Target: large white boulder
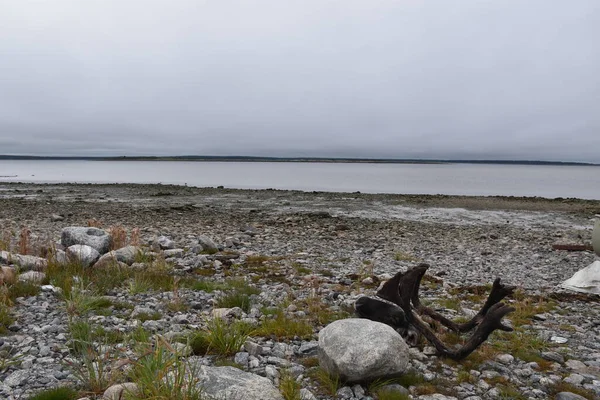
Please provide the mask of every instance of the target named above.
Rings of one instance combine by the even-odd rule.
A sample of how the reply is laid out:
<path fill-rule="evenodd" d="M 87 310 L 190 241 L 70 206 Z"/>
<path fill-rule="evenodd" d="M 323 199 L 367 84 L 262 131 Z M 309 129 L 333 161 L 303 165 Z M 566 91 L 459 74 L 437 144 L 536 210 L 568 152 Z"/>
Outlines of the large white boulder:
<path fill-rule="evenodd" d="M 402 338 L 394 329 L 387 325 L 365 319 L 352 318 L 335 321 L 320 331 L 319 336 L 319 357 L 320 365 L 330 374 L 349 382 L 362 382 L 382 378 L 387 378 L 401 375 L 406 372 L 409 362 L 409 348 Z"/>
<path fill-rule="evenodd" d="M 578 271 L 570 278 L 563 282 L 560 286 L 566 289 L 584 293 L 600 294 L 600 261 L 596 261 L 586 267 Z"/>

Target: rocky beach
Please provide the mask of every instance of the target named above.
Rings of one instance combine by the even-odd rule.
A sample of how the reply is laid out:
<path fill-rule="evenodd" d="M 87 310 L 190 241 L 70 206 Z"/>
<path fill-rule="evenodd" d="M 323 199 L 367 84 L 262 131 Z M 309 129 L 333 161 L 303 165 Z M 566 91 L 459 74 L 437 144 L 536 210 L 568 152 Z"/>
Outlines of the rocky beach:
<path fill-rule="evenodd" d="M 266 190 L 242 190 L 161 185 L 0 184 L 0 266 L 11 268 L 28 286 L 26 295 L 10 298 L 5 309 L 6 329 L 0 331 L 0 399 L 26 399 L 42 391 L 64 385 L 76 389 L 78 399 L 120 398 L 104 390 L 116 384 L 139 385 L 129 395 L 144 388 L 136 379 L 142 358 L 138 344 L 147 340 L 151 349 L 165 348 L 193 367 L 185 374 L 188 381 L 196 379 L 206 398 L 307 399 L 578 399 L 600 399 L 600 296 L 561 290 L 559 284 L 597 259 L 592 251 L 555 250 L 553 244 L 590 245 L 595 215 L 600 214 L 600 201 L 569 199 L 397 195 Z M 463 361 L 443 360 L 425 340 L 399 354 L 388 354 L 390 369 L 379 378 L 342 382 L 324 374 L 323 349 L 319 349 L 319 333 L 335 321 L 351 318 L 354 301 L 361 295 L 373 295 L 381 281 L 422 262 L 431 265 L 420 291 L 422 301 L 451 319 L 473 316 L 483 304 L 493 281 L 498 277 L 518 290 L 504 301 L 518 310 L 504 318 L 514 328 L 514 332 L 494 332 L 484 345 Z M 113 260 L 124 279 L 110 286 L 72 275 L 65 294 L 63 265 L 83 260 L 83 251 L 74 254 L 64 234 L 67 227 L 96 227 L 109 233 L 113 258 L 98 262 L 101 252 L 84 268 L 101 270 Z M 74 328 L 85 325 L 92 330 L 88 345 L 102 358 L 93 360 L 96 375 L 105 373 L 104 387 L 90 387 L 89 370 L 80 359 Z M 216 351 L 217 345 L 197 345 L 208 336 L 228 327 L 243 339 L 227 351 Z M 286 331 L 275 325 L 280 318 L 288 329 L 295 321 L 309 326 L 308 330 Z M 444 341 L 454 346 L 462 340 L 436 327 Z M 96 300 L 98 305 L 80 308 L 83 295 Z M 366 353 L 374 353 L 379 342 L 362 343 Z M 144 277 L 164 277 L 164 284 Z M 335 340 L 344 342 L 343 331 Z M 226 302 L 236 296 L 241 302 Z"/>

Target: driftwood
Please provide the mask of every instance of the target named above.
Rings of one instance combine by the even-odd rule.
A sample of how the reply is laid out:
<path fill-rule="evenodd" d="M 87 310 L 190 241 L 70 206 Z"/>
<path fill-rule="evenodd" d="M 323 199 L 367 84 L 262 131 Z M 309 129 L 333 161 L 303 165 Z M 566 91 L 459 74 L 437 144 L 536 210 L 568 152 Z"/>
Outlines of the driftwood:
<path fill-rule="evenodd" d="M 360 297 L 354 305 L 358 316 L 387 324 L 397 330 L 406 340 L 409 344 L 416 345 L 421 335 L 435 347 L 439 355 L 456 360 L 465 358 L 482 344 L 494 330 L 512 331 L 512 328 L 502 323 L 502 317 L 516 310 L 500 302 L 504 298 L 514 292 L 514 287 L 501 284 L 500 278 L 495 279 L 490 293 L 483 307 L 470 321 L 463 323 L 456 323 L 446 318 L 434 310 L 423 305 L 419 299 L 419 288 L 421 280 L 429 267 L 426 263 L 419 265 L 403 273 L 399 272 L 393 278 L 386 282 L 378 292 L 376 297 Z M 471 336 L 465 344 L 458 349 L 453 349 L 445 345 L 421 317 L 426 316 L 453 331 L 462 333 L 474 330 Z"/>
<path fill-rule="evenodd" d="M 551 247 L 556 250 L 577 251 L 592 251 L 594 250 L 592 245 L 580 244 L 555 244 Z"/>

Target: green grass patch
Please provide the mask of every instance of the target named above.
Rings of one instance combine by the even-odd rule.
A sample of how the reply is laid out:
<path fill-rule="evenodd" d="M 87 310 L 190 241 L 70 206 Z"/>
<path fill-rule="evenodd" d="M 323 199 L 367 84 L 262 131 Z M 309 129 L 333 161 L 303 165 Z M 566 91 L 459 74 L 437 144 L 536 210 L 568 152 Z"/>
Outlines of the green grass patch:
<path fill-rule="evenodd" d="M 78 392 L 72 388 L 66 387 L 60 387 L 56 388 L 45 390 L 33 396 L 28 398 L 28 400 L 74 400 L 79 398 Z"/>
<path fill-rule="evenodd" d="M 254 335 L 267 337 L 274 336 L 280 339 L 293 339 L 297 337 L 303 339 L 311 338 L 313 334 L 313 326 L 308 320 L 296 318 L 288 317 L 281 308 L 276 313 L 273 318 L 269 318 L 263 321 L 261 325 L 254 333 Z"/>
<path fill-rule="evenodd" d="M 287 370 L 283 370 L 280 377 L 279 384 L 279 389 L 282 395 L 285 400 L 300 400 L 301 398 L 300 389 L 301 391 L 301 386 L 293 377 Z"/>
<path fill-rule="evenodd" d="M 317 383 L 320 390 L 323 394 L 330 396 L 335 396 L 337 392 L 341 386 L 341 381 L 339 377 L 330 375 L 326 370 L 321 367 L 317 367 L 307 372 L 307 375 L 313 379 Z"/>
<path fill-rule="evenodd" d="M 255 328 L 250 325 L 240 321 L 236 321 L 230 324 L 217 317 L 209 321 L 206 329 L 193 335 L 190 339 L 189 343 L 195 355 L 200 355 L 213 354 L 221 356 L 229 356 L 239 352 L 241 347 Z"/>
<path fill-rule="evenodd" d="M 9 310 L 8 306 L 1 303 L 0 304 L 0 334 L 4 334 L 8 332 L 8 328 L 14 321 L 14 319 L 12 315 Z"/>
<path fill-rule="evenodd" d="M 148 345 L 142 355 L 135 363 L 129 375 L 132 381 L 138 384 L 138 392 L 134 394 L 129 394 L 124 397 L 131 400 L 201 400 L 201 390 L 198 386 L 197 370 L 195 366 L 189 363 L 163 338 L 158 336 L 154 346 Z"/>

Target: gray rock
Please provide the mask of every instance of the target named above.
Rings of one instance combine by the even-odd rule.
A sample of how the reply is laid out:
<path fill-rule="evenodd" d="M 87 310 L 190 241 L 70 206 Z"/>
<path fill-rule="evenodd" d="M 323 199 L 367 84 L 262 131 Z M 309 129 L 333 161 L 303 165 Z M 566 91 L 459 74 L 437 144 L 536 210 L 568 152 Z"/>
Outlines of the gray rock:
<path fill-rule="evenodd" d="M 541 355 L 542 358 L 549 361 L 553 361 L 559 363 L 564 363 L 564 356 L 559 353 L 555 352 L 551 352 L 547 351 L 549 352 L 542 352 Z"/>
<path fill-rule="evenodd" d="M 503 364 L 507 364 L 506 365 L 510 364 L 514 362 L 514 358 L 512 355 L 508 354 L 501 354 L 497 356 L 496 355 L 496 359 Z"/>
<path fill-rule="evenodd" d="M 138 390 L 137 384 L 130 382 L 126 382 L 128 383 L 124 383 L 111 386 L 104 392 L 102 399 L 105 400 L 120 400 L 124 398 L 126 394 L 136 394 Z"/>
<path fill-rule="evenodd" d="M 19 275 L 18 281 L 28 282 L 32 283 L 39 284 L 46 278 L 46 274 L 42 272 L 34 271 L 29 271 Z"/>
<path fill-rule="evenodd" d="M 62 230 L 61 239 L 61 244 L 66 247 L 69 247 L 77 244 L 90 246 L 96 250 L 101 254 L 107 253 L 110 249 L 111 239 L 110 235 L 105 231 L 101 229 L 93 227 L 67 227 Z"/>
<path fill-rule="evenodd" d="M 587 370 L 587 366 L 582 362 L 578 360 L 572 359 L 567 361 L 566 361 L 565 365 L 570 369 L 576 371 L 585 371 Z"/>
<path fill-rule="evenodd" d="M 580 385 L 583 383 L 584 379 L 584 378 L 582 375 L 574 373 L 571 374 L 565 378 L 564 377 L 564 382 L 566 382 L 575 385 Z"/>
<path fill-rule="evenodd" d="M 137 255 L 141 252 L 141 248 L 134 246 L 127 246 L 117 250 L 113 250 L 101 256 L 99 260 L 97 261 L 96 266 L 100 267 L 108 264 L 116 262 L 120 262 L 125 264 L 129 266 L 133 264 Z"/>
<path fill-rule="evenodd" d="M 175 242 L 165 236 L 161 236 L 156 239 L 155 243 L 158 244 L 159 248 L 163 250 L 170 249 L 174 249 L 176 246 Z"/>
<path fill-rule="evenodd" d="M 354 392 L 354 397 L 361 399 L 366 395 L 365 390 L 361 385 L 354 385 L 352 388 L 353 394 Z"/>
<path fill-rule="evenodd" d="M 297 353 L 304 355 L 316 355 L 318 350 L 319 345 L 317 341 L 312 341 L 310 342 L 303 342 L 299 348 Z"/>
<path fill-rule="evenodd" d="M 168 249 L 163 251 L 164 255 L 164 256 L 168 258 L 170 257 L 177 258 L 182 258 L 184 255 L 184 250 L 182 249 Z"/>
<path fill-rule="evenodd" d="M 217 308 L 212 310 L 212 317 L 215 318 L 220 318 L 226 320 L 236 318 L 241 318 L 243 314 L 243 310 L 239 307 L 235 307 L 231 308 Z"/>
<path fill-rule="evenodd" d="M 200 235 L 198 238 L 199 243 L 202 247 L 204 252 L 211 254 L 218 252 L 218 248 L 215 242 L 207 236 L 205 235 Z"/>
<path fill-rule="evenodd" d="M 245 352 L 239 352 L 235 354 L 234 358 L 234 362 L 244 367 L 246 367 L 248 365 L 249 359 L 249 353 Z"/>
<path fill-rule="evenodd" d="M 59 214 L 52 214 L 50 218 L 52 222 L 57 222 L 62 221 L 66 218 L 63 215 Z"/>
<path fill-rule="evenodd" d="M 100 257 L 100 253 L 94 248 L 87 245 L 83 245 L 77 244 L 68 247 L 66 251 L 68 258 L 75 261 L 81 263 L 84 267 L 88 267 L 94 264 Z"/>
<path fill-rule="evenodd" d="M 256 343 L 249 340 L 247 340 L 244 345 L 245 350 L 251 355 L 254 356 L 262 355 L 263 353 L 263 347 Z"/>
<path fill-rule="evenodd" d="M 420 400 L 458 400 L 456 397 L 443 395 L 438 393 L 430 395 L 422 395 L 417 398 Z"/>
<path fill-rule="evenodd" d="M 351 388 L 347 386 L 345 386 L 341 388 L 336 392 L 336 398 L 341 399 L 349 400 L 353 398 L 354 394 Z"/>
<path fill-rule="evenodd" d="M 35 270 L 40 271 L 44 270 L 47 266 L 47 260 L 44 258 L 28 255 L 23 255 L 14 253 L 10 253 L 6 251 L 0 251 L 0 263 L 8 265 L 10 264 L 14 264 L 19 266 L 21 270 Z"/>
<path fill-rule="evenodd" d="M 582 396 L 569 392 L 561 392 L 556 395 L 555 400 L 586 400 L 586 398 Z"/>
<path fill-rule="evenodd" d="M 217 367 L 199 366 L 197 376 L 199 380 L 198 385 L 202 389 L 203 398 L 210 400 L 218 400 L 222 399 L 235 400 L 283 400 L 283 397 L 277 388 L 273 385 L 269 379 L 231 367 Z"/>
<path fill-rule="evenodd" d="M 300 391 L 300 400 L 317 400 L 317 399 L 313 393 L 309 390 L 305 388 L 302 388 Z"/>
<path fill-rule="evenodd" d="M 364 319 L 351 318 L 335 321 L 319 332 L 319 357 L 320 365 L 331 375 L 337 376 L 348 382 L 358 382 L 402 375 L 407 370 L 409 358 L 409 348 L 399 334 L 388 325 Z"/>
<path fill-rule="evenodd" d="M 7 251 L 3 251 L 0 251 L 0 263 L 3 264 L 7 265 L 11 263 L 10 260 L 10 253 Z"/>
<path fill-rule="evenodd" d="M 23 385 L 28 379 L 30 375 L 29 371 L 25 370 L 18 370 L 13 372 L 9 375 L 6 378 L 3 383 L 9 387 L 17 387 Z"/>

